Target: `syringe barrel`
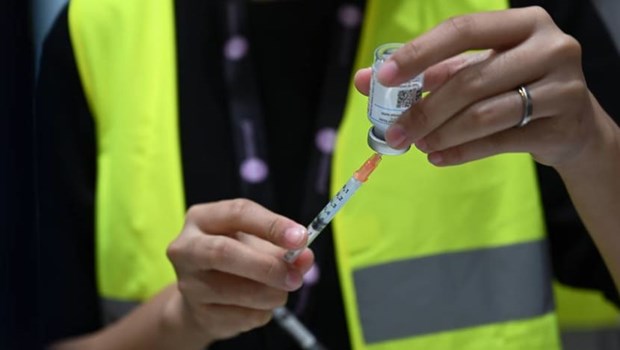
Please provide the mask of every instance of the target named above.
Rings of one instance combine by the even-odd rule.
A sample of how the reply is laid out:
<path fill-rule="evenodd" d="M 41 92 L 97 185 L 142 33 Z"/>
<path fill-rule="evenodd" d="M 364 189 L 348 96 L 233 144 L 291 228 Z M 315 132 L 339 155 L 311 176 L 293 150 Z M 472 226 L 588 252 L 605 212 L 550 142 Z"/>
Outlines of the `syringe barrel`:
<path fill-rule="evenodd" d="M 357 180 L 353 175 L 341 189 L 327 204 L 312 221 L 307 227 L 308 235 L 307 245 L 311 244 L 312 242 L 323 230 L 331 221 L 340 209 L 351 197 L 360 186 L 361 186 L 362 182 Z M 303 250 L 302 248 L 297 250 L 290 250 L 285 254 L 284 259 L 288 262 L 294 262 Z"/>

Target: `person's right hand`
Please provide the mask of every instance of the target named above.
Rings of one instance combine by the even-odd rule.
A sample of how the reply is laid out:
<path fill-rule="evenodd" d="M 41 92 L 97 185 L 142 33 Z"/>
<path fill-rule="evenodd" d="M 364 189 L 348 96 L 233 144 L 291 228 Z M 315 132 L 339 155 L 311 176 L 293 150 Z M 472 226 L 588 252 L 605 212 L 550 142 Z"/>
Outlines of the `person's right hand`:
<path fill-rule="evenodd" d="M 473 13 L 451 18 L 412 40 L 393 53 L 377 73 L 378 80 L 385 86 L 396 86 L 424 72 L 424 87 L 429 93 L 401 115 L 385 134 L 387 143 L 394 148 L 402 149 L 412 144 L 428 155 L 429 162 L 438 166 L 453 166 L 504 153 L 527 152 L 539 163 L 553 167 L 561 173 L 590 166 L 602 153 L 614 147 L 616 124 L 602 109 L 588 88 L 582 68 L 582 50 L 579 42 L 562 31 L 554 22 L 551 16 L 540 6 L 488 12 Z M 356 87 L 366 95 L 369 90 L 371 71 L 367 69 L 358 71 L 355 81 Z"/>
<path fill-rule="evenodd" d="M 178 238 L 169 245 L 167 253 L 175 269 L 177 276 L 178 295 L 171 309 L 195 326 L 196 330 L 205 334 L 209 342 L 230 337 L 266 324 L 270 319 L 274 308 L 284 305 L 289 292 L 301 287 L 303 274 L 311 267 L 314 257 L 310 250 L 306 249 L 292 265 L 283 260 L 286 250 L 305 247 L 307 237 L 305 228 L 291 220 L 276 214 L 249 200 L 235 199 L 192 206 L 188 211 L 184 228 Z"/>

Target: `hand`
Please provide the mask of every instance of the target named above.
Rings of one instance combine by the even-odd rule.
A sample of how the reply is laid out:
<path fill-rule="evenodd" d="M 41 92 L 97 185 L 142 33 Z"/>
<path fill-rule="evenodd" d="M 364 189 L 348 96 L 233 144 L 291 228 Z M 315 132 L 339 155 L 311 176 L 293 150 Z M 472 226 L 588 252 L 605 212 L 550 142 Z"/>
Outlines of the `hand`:
<path fill-rule="evenodd" d="M 506 152 L 530 152 L 539 163 L 556 166 L 572 161 L 589 143 L 600 138 L 601 123 L 608 123 L 608 119 L 594 117 L 596 101 L 588 91 L 581 67 L 581 48 L 577 41 L 560 30 L 545 11 L 537 6 L 503 11 L 473 14 L 450 19 L 402 47 L 379 69 L 378 78 L 385 85 L 397 85 L 425 71 L 425 90 L 430 92 L 426 97 L 406 111 L 386 133 L 387 142 L 393 147 L 402 148 L 412 143 L 419 149 L 428 154 L 429 161 L 436 165 L 454 165 Z M 529 89 L 533 108 L 531 122 L 523 127 L 517 127 L 524 113 L 523 101 L 517 90 L 522 85 Z M 357 89 L 367 95 L 371 71 L 367 69 L 358 72 L 355 81 Z M 476 53 L 462 53 L 474 49 L 486 49 Z"/>
<path fill-rule="evenodd" d="M 208 341 L 228 338 L 265 324 L 270 320 L 274 308 L 285 304 L 288 292 L 301 287 L 303 274 L 310 268 L 314 258 L 310 250 L 306 249 L 292 265 L 282 260 L 287 249 L 297 249 L 305 246 L 307 234 L 305 228 L 291 220 L 276 214 L 249 200 L 235 199 L 193 206 L 188 212 L 184 229 L 179 236 L 168 248 L 168 255 L 177 273 L 179 296 L 171 309 L 194 325 L 200 333 L 208 334 Z"/>

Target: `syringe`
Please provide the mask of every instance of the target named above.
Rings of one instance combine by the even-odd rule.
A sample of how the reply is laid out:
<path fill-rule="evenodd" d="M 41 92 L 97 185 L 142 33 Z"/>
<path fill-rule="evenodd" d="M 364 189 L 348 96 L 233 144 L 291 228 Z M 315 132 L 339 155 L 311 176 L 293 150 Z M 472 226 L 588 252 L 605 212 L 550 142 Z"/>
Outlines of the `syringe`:
<path fill-rule="evenodd" d="M 331 221 L 337 213 L 352 196 L 361 185 L 366 182 L 371 173 L 376 169 L 381 159 L 380 153 L 375 153 L 358 169 L 342 188 L 327 204 L 312 221 L 307 228 L 308 234 L 308 238 L 307 245 L 310 245 L 313 241 Z M 288 262 L 294 262 L 303 249 L 288 251 L 283 258 Z"/>
<path fill-rule="evenodd" d="M 307 228 L 308 234 L 307 246 L 313 241 L 331 221 L 337 213 L 352 196 L 361 185 L 366 182 L 371 173 L 375 170 L 381 160 L 381 154 L 375 153 L 359 168 L 336 195 L 327 204 L 312 221 Z M 273 312 L 274 318 L 280 325 L 284 329 L 296 340 L 302 349 L 307 350 L 323 350 L 324 348 L 317 340 L 311 332 L 289 311 L 284 307 L 278 307 Z M 291 263 L 295 261 L 303 249 L 290 250 L 285 254 L 284 258 L 287 262 Z"/>
<path fill-rule="evenodd" d="M 385 131 L 400 115 L 421 97 L 421 91 L 423 84 L 423 76 L 421 75 L 396 87 L 385 87 L 378 82 L 375 74 L 392 53 L 402 46 L 402 44 L 385 44 L 376 49 L 370 89 L 370 102 L 368 112 L 368 116 L 373 125 L 369 131 L 368 138 L 368 143 L 371 148 L 376 151 L 353 175 L 342 188 L 317 215 L 307 228 L 308 234 L 307 246 L 311 243 L 331 221 L 337 213 L 376 168 L 381 160 L 381 154 L 399 155 L 410 149 L 394 149 L 388 146 L 384 138 Z M 284 307 L 278 307 L 274 312 L 274 318 L 298 343 L 305 350 L 318 350 L 323 348 L 311 332 L 291 313 Z M 295 261 L 303 249 L 287 251 L 283 258 L 290 263 Z"/>

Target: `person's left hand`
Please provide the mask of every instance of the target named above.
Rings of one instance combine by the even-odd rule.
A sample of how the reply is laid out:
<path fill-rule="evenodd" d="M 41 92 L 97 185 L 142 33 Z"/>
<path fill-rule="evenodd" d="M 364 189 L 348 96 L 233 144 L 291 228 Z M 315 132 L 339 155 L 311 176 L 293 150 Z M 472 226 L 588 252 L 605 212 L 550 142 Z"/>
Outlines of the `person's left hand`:
<path fill-rule="evenodd" d="M 177 275 L 177 285 L 166 309 L 167 319 L 186 321 L 176 323 L 189 325 L 188 329 L 203 336 L 204 344 L 228 338 L 264 325 L 269 321 L 275 308 L 285 305 L 289 292 L 301 287 L 304 274 L 310 269 L 314 260 L 312 252 L 305 248 L 297 261 L 288 264 L 283 258 L 288 249 L 302 249 L 306 246 L 307 232 L 303 226 L 248 199 L 240 198 L 194 205 L 188 211 L 183 229 L 177 238 L 169 245 L 167 253 Z"/>
<path fill-rule="evenodd" d="M 395 86 L 424 71 L 425 77 L 425 90 L 430 93 L 404 113 L 386 133 L 386 140 L 392 147 L 403 148 L 412 143 L 419 149 L 428 154 L 429 161 L 436 165 L 455 165 L 505 152 L 530 152 L 539 163 L 555 166 L 571 161 L 587 144 L 600 138 L 603 119 L 594 117 L 596 102 L 587 89 L 581 66 L 581 46 L 575 39 L 562 32 L 542 8 L 532 7 L 473 14 L 450 19 L 405 45 L 394 53 L 378 72 L 378 78 L 384 85 Z M 531 123 L 518 127 L 524 115 L 524 101 L 518 91 L 519 86 L 527 86 L 532 104 Z M 357 71 L 354 85 L 364 94 L 368 93 L 371 69 Z M 474 49 L 486 49 L 475 53 L 463 53 Z"/>

